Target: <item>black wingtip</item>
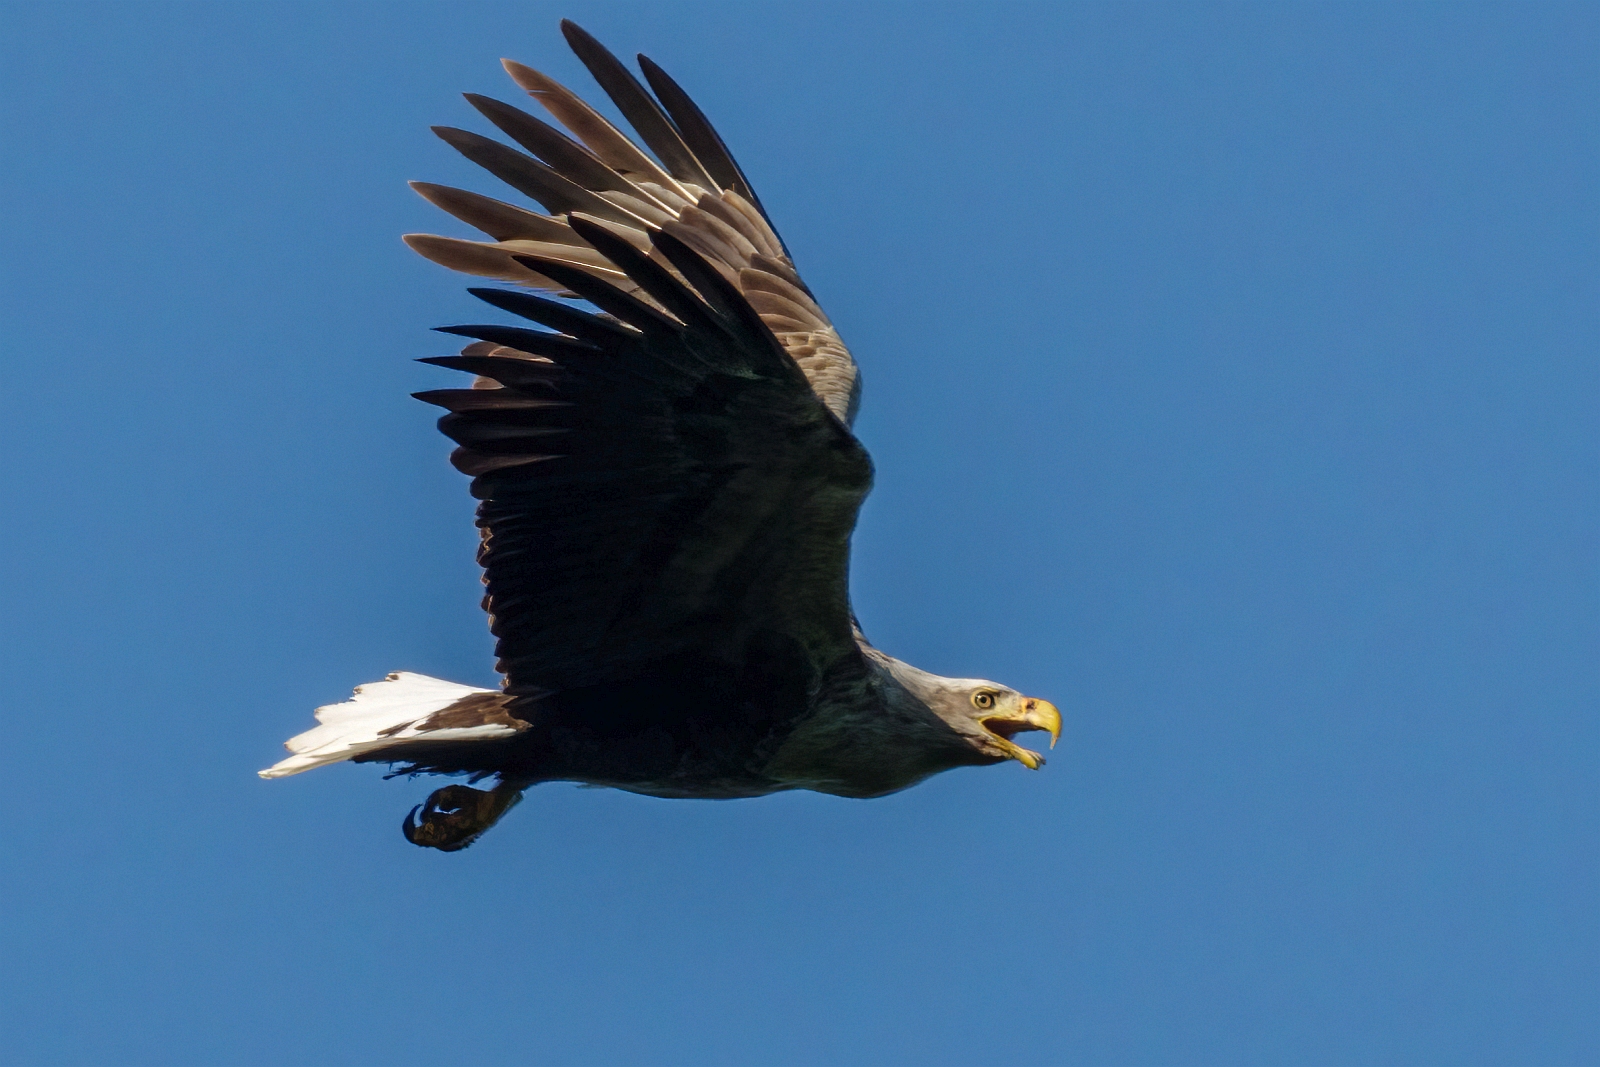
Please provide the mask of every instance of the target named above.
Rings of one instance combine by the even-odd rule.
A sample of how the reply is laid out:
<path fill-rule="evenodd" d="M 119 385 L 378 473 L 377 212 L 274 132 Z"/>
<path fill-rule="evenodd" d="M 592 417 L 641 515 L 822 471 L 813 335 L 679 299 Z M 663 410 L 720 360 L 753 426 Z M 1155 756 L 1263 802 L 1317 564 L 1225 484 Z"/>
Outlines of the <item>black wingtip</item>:
<path fill-rule="evenodd" d="M 569 19 L 561 19 L 560 28 L 564 38 L 571 49 L 583 58 L 585 52 L 601 52 L 609 55 L 609 51 L 591 34 L 576 23 Z"/>
<path fill-rule="evenodd" d="M 647 82 L 692 151 L 721 188 L 732 188 L 766 216 L 750 185 L 720 136 L 701 110 L 675 80 L 647 56 L 641 53 L 635 57 Z"/>
<path fill-rule="evenodd" d="M 661 106 L 618 59 L 595 38 L 570 21 L 564 21 L 562 27 L 567 43 L 644 142 L 674 178 L 708 188 L 716 184 Z"/>
<path fill-rule="evenodd" d="M 619 320 L 640 330 L 664 330 L 675 333 L 681 328 L 681 324 L 606 281 L 572 265 L 533 256 L 513 255 L 512 260 L 547 277 Z"/>
<path fill-rule="evenodd" d="M 497 288 L 472 287 L 467 290 L 471 295 L 497 308 L 582 340 L 606 347 L 621 342 L 632 342 L 637 333 L 631 329 L 595 316 L 583 310 L 534 294 Z"/>
<path fill-rule="evenodd" d="M 453 148 L 481 166 L 485 165 L 470 154 L 481 145 L 488 144 L 492 149 L 503 147 L 490 139 L 468 130 L 444 125 L 430 126 L 430 131 Z"/>
<path fill-rule="evenodd" d="M 500 100 L 476 93 L 466 92 L 461 95 L 478 112 L 493 121 L 496 113 L 503 115 L 508 112 L 518 111 Z"/>
<path fill-rule="evenodd" d="M 765 208 L 739 164 L 702 110 L 673 78 L 647 56 L 641 53 L 636 58 L 646 80 L 689 148 L 720 188 L 732 189 L 751 204 L 763 217 L 786 254 L 788 250 Z"/>

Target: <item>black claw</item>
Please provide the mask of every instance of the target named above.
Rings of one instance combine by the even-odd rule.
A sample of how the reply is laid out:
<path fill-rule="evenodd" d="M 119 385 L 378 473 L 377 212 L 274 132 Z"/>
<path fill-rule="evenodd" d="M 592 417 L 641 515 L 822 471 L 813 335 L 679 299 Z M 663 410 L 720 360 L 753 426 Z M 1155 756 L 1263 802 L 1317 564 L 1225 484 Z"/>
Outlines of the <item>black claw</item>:
<path fill-rule="evenodd" d="M 521 797 L 519 792 L 507 796 L 453 784 L 435 791 L 424 803 L 413 808 L 403 821 L 402 830 L 407 840 L 414 845 L 452 852 L 467 848 Z"/>
<path fill-rule="evenodd" d="M 416 819 L 418 812 L 422 810 L 423 805 L 418 804 L 403 819 L 402 826 L 403 834 L 409 842 L 415 845 L 420 845 L 416 837 L 416 832 L 420 825 Z"/>

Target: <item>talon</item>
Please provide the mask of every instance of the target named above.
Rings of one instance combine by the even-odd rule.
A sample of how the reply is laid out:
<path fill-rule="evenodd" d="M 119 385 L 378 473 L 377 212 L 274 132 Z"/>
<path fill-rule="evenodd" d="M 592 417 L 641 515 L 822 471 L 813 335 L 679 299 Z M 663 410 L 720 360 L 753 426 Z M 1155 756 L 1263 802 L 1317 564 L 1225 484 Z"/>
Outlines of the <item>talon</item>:
<path fill-rule="evenodd" d="M 414 844 L 422 844 L 417 840 L 416 833 L 420 825 L 417 821 L 418 812 L 424 807 L 420 804 L 413 807 L 403 820 L 402 825 L 403 833 L 408 841 Z"/>
<path fill-rule="evenodd" d="M 401 830 L 409 842 L 420 847 L 429 847 L 448 852 L 458 851 L 470 845 L 521 798 L 520 790 L 503 783 L 492 790 L 486 791 L 458 785 L 444 787 L 431 794 L 424 803 L 413 808 L 403 821 Z"/>

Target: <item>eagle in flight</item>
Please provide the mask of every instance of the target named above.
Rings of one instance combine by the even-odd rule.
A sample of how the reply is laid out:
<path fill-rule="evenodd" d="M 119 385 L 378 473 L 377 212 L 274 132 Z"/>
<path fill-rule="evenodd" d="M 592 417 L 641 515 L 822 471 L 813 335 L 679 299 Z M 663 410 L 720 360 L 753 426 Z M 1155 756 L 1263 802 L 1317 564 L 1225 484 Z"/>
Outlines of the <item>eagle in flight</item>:
<path fill-rule="evenodd" d="M 483 584 L 502 688 L 489 691 L 404 672 L 358 687 L 352 700 L 316 709 L 319 725 L 285 743 L 292 755 L 260 774 L 273 779 L 343 760 L 390 763 L 396 771 L 495 779 L 491 789 L 446 785 L 409 813 L 402 826 L 411 843 L 452 852 L 468 846 L 538 782 L 570 781 L 668 798 L 741 798 L 800 788 L 859 799 L 887 795 L 951 768 L 1015 760 L 1036 769 L 1044 760 L 1012 739 L 1023 731 L 1061 732 L 1057 707 L 993 681 L 932 675 L 875 649 L 859 630 L 848 597 L 849 540 L 874 470 L 851 428 L 861 390 L 855 362 L 801 278 L 744 174 L 701 111 L 666 73 L 640 55 L 646 88 L 590 34 L 564 21 L 563 35 L 649 152 L 565 87 L 527 66 L 504 60 L 509 76 L 569 132 L 508 104 L 475 94 L 466 99 L 522 151 L 461 128 L 434 129 L 453 148 L 544 209 L 540 212 L 455 188 L 414 182 L 422 197 L 488 236 L 486 241 L 409 234 L 408 245 L 437 264 L 518 287 L 470 289 L 476 297 L 529 325 L 456 325 L 441 330 L 472 340 L 457 354 L 422 361 L 477 376 L 471 386 L 415 394 L 446 411 L 439 424 L 476 499 Z"/>

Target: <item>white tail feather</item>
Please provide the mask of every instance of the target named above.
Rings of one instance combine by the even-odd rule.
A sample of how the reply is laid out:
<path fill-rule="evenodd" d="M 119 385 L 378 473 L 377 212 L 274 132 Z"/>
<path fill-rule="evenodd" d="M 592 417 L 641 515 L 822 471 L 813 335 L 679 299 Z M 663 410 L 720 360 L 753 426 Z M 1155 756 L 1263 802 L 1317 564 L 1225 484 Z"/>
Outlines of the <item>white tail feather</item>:
<path fill-rule="evenodd" d="M 465 686 L 409 672 L 396 672 L 382 681 L 358 685 L 350 701 L 316 708 L 315 716 L 320 725 L 285 742 L 292 756 L 258 773 L 264 778 L 278 778 L 351 758 L 363 753 L 424 739 L 428 741 L 483 740 L 513 736 L 526 726 L 498 710 L 477 725 L 428 726 L 428 718 L 470 696 L 498 691 Z"/>

